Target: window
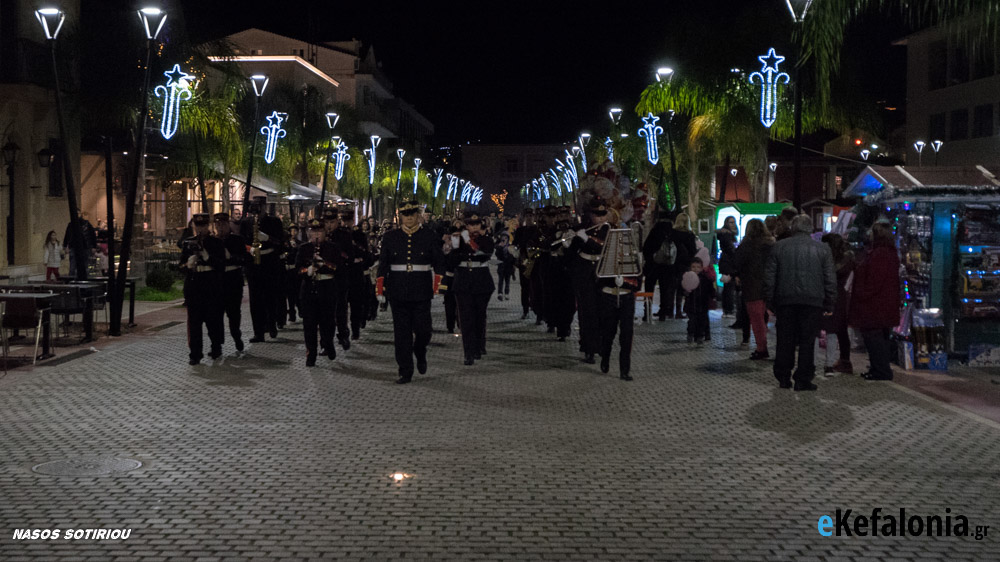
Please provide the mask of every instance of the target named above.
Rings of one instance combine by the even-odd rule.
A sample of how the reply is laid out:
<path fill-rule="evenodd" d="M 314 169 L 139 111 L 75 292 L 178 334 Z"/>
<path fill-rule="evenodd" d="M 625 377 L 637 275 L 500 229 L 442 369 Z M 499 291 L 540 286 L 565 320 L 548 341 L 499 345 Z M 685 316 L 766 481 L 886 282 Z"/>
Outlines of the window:
<path fill-rule="evenodd" d="M 969 80 L 970 61 L 967 48 L 964 45 L 960 46 L 956 46 L 951 52 L 949 68 L 949 85 L 954 85 L 964 83 Z"/>
<path fill-rule="evenodd" d="M 946 137 L 946 113 L 930 114 L 929 121 L 928 134 L 927 138 L 931 141 L 936 140 L 944 140 Z"/>
<path fill-rule="evenodd" d="M 968 110 L 965 109 L 952 111 L 950 115 L 950 140 L 962 140 L 968 138 Z"/>
<path fill-rule="evenodd" d="M 988 137 L 993 135 L 993 104 L 978 105 L 974 109 L 973 117 L 972 136 L 974 138 Z"/>
<path fill-rule="evenodd" d="M 48 196 L 53 197 L 61 197 L 64 195 L 63 182 L 63 158 L 59 140 L 57 139 L 49 139 L 49 149 L 54 152 L 54 156 L 48 169 L 48 176 L 49 180 L 48 191 Z"/>
<path fill-rule="evenodd" d="M 947 85 L 947 41 L 941 40 L 930 43 L 928 50 L 928 89 L 933 90 L 942 88 Z"/>
<path fill-rule="evenodd" d="M 975 80 L 989 77 L 995 75 L 995 58 L 996 50 L 994 45 L 988 43 L 973 46 L 972 69 L 972 79 Z"/>

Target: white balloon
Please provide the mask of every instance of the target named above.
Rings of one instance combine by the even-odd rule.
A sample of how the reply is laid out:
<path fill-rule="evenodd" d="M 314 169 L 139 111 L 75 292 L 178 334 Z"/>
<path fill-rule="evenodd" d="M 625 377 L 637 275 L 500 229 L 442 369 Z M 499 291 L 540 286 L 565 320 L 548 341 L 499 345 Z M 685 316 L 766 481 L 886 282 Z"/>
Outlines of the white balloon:
<path fill-rule="evenodd" d="M 689 271 L 684 273 L 682 277 L 681 284 L 684 290 L 688 291 L 692 291 L 699 286 L 699 278 L 697 274 L 692 271 Z"/>

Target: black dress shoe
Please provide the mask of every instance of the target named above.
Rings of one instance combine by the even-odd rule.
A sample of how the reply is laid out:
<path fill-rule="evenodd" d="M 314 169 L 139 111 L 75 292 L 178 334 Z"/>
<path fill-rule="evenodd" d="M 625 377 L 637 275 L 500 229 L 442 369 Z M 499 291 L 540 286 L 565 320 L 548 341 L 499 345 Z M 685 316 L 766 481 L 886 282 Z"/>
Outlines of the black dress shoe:
<path fill-rule="evenodd" d="M 870 372 L 866 372 L 861 375 L 862 378 L 867 381 L 891 381 L 893 377 L 884 377 L 875 375 Z"/>
<path fill-rule="evenodd" d="M 818 389 L 817 385 L 810 383 L 795 383 L 794 388 L 795 391 L 814 391 Z"/>
<path fill-rule="evenodd" d="M 793 387 L 793 385 L 791 381 L 779 381 L 779 388 L 784 389 L 789 389 Z"/>
<path fill-rule="evenodd" d="M 426 374 L 428 365 L 426 358 L 418 358 L 416 363 L 417 369 L 419 374 Z"/>
<path fill-rule="evenodd" d="M 486 351 L 485 347 L 480 349 L 479 353 L 481 356 L 485 356 L 487 353 L 487 349 Z"/>
<path fill-rule="evenodd" d="M 316 359 L 317 359 L 315 354 L 307 354 L 306 362 L 306 366 L 309 367 L 314 367 L 316 364 Z"/>
<path fill-rule="evenodd" d="M 341 337 L 343 338 L 338 338 L 338 340 L 340 344 L 345 351 L 350 349 L 351 345 L 350 340 L 345 337 Z"/>
<path fill-rule="evenodd" d="M 537 326 L 542 324 L 543 320 L 544 319 L 538 318 L 537 318 L 535 322 L 536 327 Z"/>
<path fill-rule="evenodd" d="M 189 365 L 195 366 L 200 364 L 201 359 L 190 359 L 189 361 Z"/>
<path fill-rule="evenodd" d="M 270 330 L 269 334 L 272 339 L 273 339 L 277 338 L 278 334 L 278 332 L 276 328 L 275 328 L 271 330 Z"/>
<path fill-rule="evenodd" d="M 244 349 L 244 342 L 240 339 L 236 339 L 234 342 L 236 350 L 242 352 Z"/>
<path fill-rule="evenodd" d="M 584 363 L 591 364 L 592 364 L 596 363 L 595 358 L 593 353 L 587 353 L 586 355 L 585 353 Z"/>
<path fill-rule="evenodd" d="M 600 367 L 601 372 L 605 374 L 609 372 L 610 366 L 609 358 L 602 356 L 601 360 Z"/>
<path fill-rule="evenodd" d="M 261 343 L 265 341 L 264 337 L 262 336 L 255 336 L 249 339 L 250 344 L 251 343 Z"/>
<path fill-rule="evenodd" d="M 335 349 L 335 347 L 336 346 L 330 345 L 326 352 L 327 357 L 331 360 L 335 360 L 337 356 Z"/>
<path fill-rule="evenodd" d="M 620 379 L 624 381 L 631 381 L 634 379 L 626 372 L 624 372 L 620 374 Z"/>
<path fill-rule="evenodd" d="M 213 350 L 208 354 L 209 358 L 214 359 L 212 360 L 217 359 L 222 356 L 222 352 L 221 349 L 219 350 Z"/>
<path fill-rule="evenodd" d="M 555 333 L 555 326 L 549 326 L 547 329 L 547 333 Z"/>
<path fill-rule="evenodd" d="M 564 342 L 566 341 L 566 337 L 564 336 L 560 336 L 557 338 L 559 342 Z"/>
<path fill-rule="evenodd" d="M 474 360 L 479 360 L 483 357 L 482 356 L 480 352 L 475 352 L 472 356 Z"/>
<path fill-rule="evenodd" d="M 465 366 L 469 366 L 474 365 L 474 358 L 470 356 L 466 356 L 464 363 Z"/>
<path fill-rule="evenodd" d="M 761 360 L 769 358 L 769 352 L 765 351 L 761 352 L 762 351 L 755 351 L 751 353 L 750 360 Z"/>
<path fill-rule="evenodd" d="M 359 339 L 360 335 L 360 334 L 356 332 L 351 334 L 351 340 L 355 341 Z"/>
<path fill-rule="evenodd" d="M 412 376 L 401 376 L 397 379 L 396 384 L 406 384 L 411 382 L 412 380 Z"/>
<path fill-rule="evenodd" d="M 522 316 L 521 317 L 522 320 L 527 319 L 528 315 L 528 312 L 523 312 Z"/>
<path fill-rule="evenodd" d="M 282 323 L 277 325 L 277 329 L 281 330 L 285 329 L 286 325 L 287 324 Z"/>

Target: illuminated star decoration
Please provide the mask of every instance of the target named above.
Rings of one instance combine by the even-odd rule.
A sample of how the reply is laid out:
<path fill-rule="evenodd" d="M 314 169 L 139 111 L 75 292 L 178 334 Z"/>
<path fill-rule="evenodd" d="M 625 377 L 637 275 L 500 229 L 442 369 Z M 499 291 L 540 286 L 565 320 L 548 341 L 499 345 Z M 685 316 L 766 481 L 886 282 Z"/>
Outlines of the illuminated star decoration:
<path fill-rule="evenodd" d="M 767 54 L 758 58 L 763 65 L 761 71 L 752 73 L 749 78 L 751 85 L 759 81 L 761 86 L 761 102 L 760 117 L 762 124 L 769 129 L 776 120 L 777 110 L 777 86 L 779 82 L 788 84 L 790 80 L 789 75 L 778 70 L 778 65 L 786 59 L 776 54 L 774 48 L 770 48 Z"/>
<path fill-rule="evenodd" d="M 639 136 L 645 137 L 647 150 L 647 158 L 651 164 L 656 165 L 659 160 L 658 141 L 657 143 L 658 135 L 663 134 L 663 127 L 656 125 L 660 118 L 650 113 L 642 119 L 644 123 L 643 127 L 638 131 Z"/>
<path fill-rule="evenodd" d="M 422 160 L 419 158 L 414 158 L 414 165 L 415 163 L 414 172 L 414 178 L 413 193 L 416 194 L 417 192 L 418 182 L 419 168 Z"/>
<path fill-rule="evenodd" d="M 610 137 L 606 137 L 604 144 L 608 155 L 608 159 L 612 162 L 614 162 L 614 151 L 613 142 Z"/>
<path fill-rule="evenodd" d="M 269 164 L 275 160 L 277 143 L 278 139 L 286 137 L 286 131 L 280 127 L 288 114 L 275 111 L 267 117 L 268 125 L 261 128 L 261 133 L 266 135 L 266 145 L 264 155 L 264 160 Z"/>
<path fill-rule="evenodd" d="M 338 143 L 336 151 L 333 156 L 335 160 L 335 177 L 338 181 L 342 179 L 344 172 L 344 168 L 345 162 L 352 158 L 348 152 L 348 145 L 342 141 Z"/>
<path fill-rule="evenodd" d="M 163 138 L 169 140 L 178 130 L 181 102 L 191 99 L 192 95 L 190 87 L 190 80 L 193 76 L 181 71 L 179 64 L 175 64 L 172 70 L 163 73 L 168 79 L 166 84 L 157 86 L 154 91 L 156 98 L 164 97 L 163 113 L 160 130 Z"/>

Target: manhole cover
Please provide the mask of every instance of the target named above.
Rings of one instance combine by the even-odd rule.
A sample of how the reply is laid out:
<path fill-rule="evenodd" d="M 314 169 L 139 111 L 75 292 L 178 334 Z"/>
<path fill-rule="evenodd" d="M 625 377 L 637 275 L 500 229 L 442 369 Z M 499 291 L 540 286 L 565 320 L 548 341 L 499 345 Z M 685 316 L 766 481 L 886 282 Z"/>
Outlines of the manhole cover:
<path fill-rule="evenodd" d="M 140 461 L 132 459 L 113 457 L 80 457 L 76 458 L 42 463 L 31 468 L 34 472 L 42 474 L 60 476 L 97 476 L 130 471 L 143 466 Z"/>

